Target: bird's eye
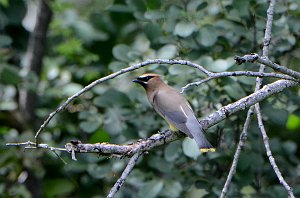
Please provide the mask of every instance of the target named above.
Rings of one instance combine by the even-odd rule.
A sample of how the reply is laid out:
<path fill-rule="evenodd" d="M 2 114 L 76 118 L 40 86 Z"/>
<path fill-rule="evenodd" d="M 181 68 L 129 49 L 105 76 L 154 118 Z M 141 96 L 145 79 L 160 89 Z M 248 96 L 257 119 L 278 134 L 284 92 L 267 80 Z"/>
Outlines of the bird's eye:
<path fill-rule="evenodd" d="M 146 82 L 150 80 L 153 76 L 141 76 L 137 78 L 140 80 Z"/>

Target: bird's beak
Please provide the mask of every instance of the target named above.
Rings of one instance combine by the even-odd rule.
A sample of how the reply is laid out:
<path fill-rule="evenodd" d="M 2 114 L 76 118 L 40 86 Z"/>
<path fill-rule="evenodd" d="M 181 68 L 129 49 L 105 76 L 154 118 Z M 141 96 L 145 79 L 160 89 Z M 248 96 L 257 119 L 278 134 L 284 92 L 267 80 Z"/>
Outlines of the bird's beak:
<path fill-rule="evenodd" d="M 139 83 L 141 83 L 141 81 L 137 79 L 133 79 L 135 80 L 132 80 L 132 82 Z"/>
<path fill-rule="evenodd" d="M 138 83 L 139 84 L 145 88 L 147 86 L 147 82 L 145 82 L 137 78 L 138 79 L 135 79 L 131 82 Z"/>

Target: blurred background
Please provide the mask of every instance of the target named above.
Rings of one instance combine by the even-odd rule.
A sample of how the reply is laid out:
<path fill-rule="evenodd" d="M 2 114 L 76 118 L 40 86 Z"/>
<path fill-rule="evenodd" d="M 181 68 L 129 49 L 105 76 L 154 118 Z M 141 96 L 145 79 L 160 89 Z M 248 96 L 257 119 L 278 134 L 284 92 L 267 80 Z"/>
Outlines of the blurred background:
<path fill-rule="evenodd" d="M 261 53 L 268 5 L 268 0 L 252 0 L 248 1 L 230 0 L 125 0 L 88 0 L 84 1 L 58 0 L 49 1 L 31 0 L 0 0 L 0 197 L 105 197 L 126 166 L 128 159 L 117 159 L 97 156 L 97 154 L 77 154 L 78 161 L 72 161 L 69 154 L 61 153 L 61 157 L 69 163 L 65 166 L 60 159 L 50 151 L 5 147 L 6 143 L 34 140 L 34 134 L 47 116 L 69 97 L 93 81 L 99 78 L 143 60 L 157 58 L 189 60 L 202 65 L 210 71 L 216 72 L 240 70 L 258 70 L 258 66 L 253 64 L 235 65 L 233 59 L 234 55 L 242 55 L 253 52 Z M 153 111 L 148 102 L 143 89 L 131 82 L 133 78 L 147 72 L 153 72 L 165 75 L 165 80 L 178 90 L 188 83 L 202 79 L 204 75 L 195 69 L 178 65 L 151 65 L 123 75 L 97 86 L 76 100 L 54 118 L 40 135 L 41 142 L 61 148 L 70 140 L 77 139 L 85 143 L 106 142 L 121 144 L 130 143 L 167 128 L 165 122 Z M 217 152 L 202 155 L 194 150 L 193 140 L 187 139 L 179 140 L 154 150 L 142 157 L 118 193 L 116 197 L 216 197 L 220 194 L 230 168 L 241 130 L 246 117 L 246 111 L 241 111 L 208 130 L 207 135 L 211 143 L 217 147 Z M 272 151 L 278 165 L 288 183 L 294 188 L 295 197 L 300 196 L 300 150 L 298 146 L 300 142 L 300 90 L 298 86 L 271 97 L 261 103 L 265 124 L 269 136 Z M 228 193 L 228 197 L 287 197 L 287 193 L 279 183 L 268 161 L 260 133 L 254 116 L 249 132 L 247 143 L 240 157 L 239 163 Z M 300 55 L 300 2 L 296 0 L 278 1 L 275 9 L 272 36 L 270 47 L 270 58 L 277 63 L 299 71 Z M 184 93 L 192 105 L 199 119 L 222 107 L 252 93 L 255 86 L 255 78 L 241 77 L 229 77 L 211 81 L 198 87 L 193 87 Z M 264 80 L 264 84 L 276 81 L 269 78 Z"/>

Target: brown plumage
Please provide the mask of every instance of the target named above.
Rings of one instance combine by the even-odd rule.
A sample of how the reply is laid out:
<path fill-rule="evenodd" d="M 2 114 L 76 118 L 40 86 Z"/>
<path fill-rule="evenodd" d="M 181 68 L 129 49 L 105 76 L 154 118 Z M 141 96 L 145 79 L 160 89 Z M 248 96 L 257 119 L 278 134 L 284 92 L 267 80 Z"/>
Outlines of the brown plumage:
<path fill-rule="evenodd" d="M 167 121 L 172 131 L 180 131 L 184 133 L 190 137 L 190 138 L 194 138 L 199 148 L 202 152 L 215 151 L 215 150 L 207 140 L 203 133 L 204 131 L 194 113 L 191 107 L 185 98 L 173 88 L 164 83 L 160 75 L 151 73 L 150 73 L 139 76 L 139 77 L 132 81 L 138 83 L 144 87 L 146 91 L 148 99 L 150 103 L 156 111 L 158 113 Z"/>

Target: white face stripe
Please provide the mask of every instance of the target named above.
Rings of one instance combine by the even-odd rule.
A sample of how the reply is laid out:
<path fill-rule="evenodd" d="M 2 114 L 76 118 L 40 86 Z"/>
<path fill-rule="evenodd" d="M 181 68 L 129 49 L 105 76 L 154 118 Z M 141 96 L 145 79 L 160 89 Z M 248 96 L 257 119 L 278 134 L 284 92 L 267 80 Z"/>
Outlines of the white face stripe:
<path fill-rule="evenodd" d="M 149 76 L 154 77 L 158 76 L 156 77 L 160 77 L 160 75 L 154 74 L 144 74 L 140 76 L 139 77 L 139 78 L 143 78 Z"/>
<path fill-rule="evenodd" d="M 182 106 L 180 104 L 180 107 L 186 118 L 188 118 L 187 114 L 185 112 Z"/>
<path fill-rule="evenodd" d="M 145 74 L 138 77 L 143 78 L 148 76 L 150 76 Z"/>

